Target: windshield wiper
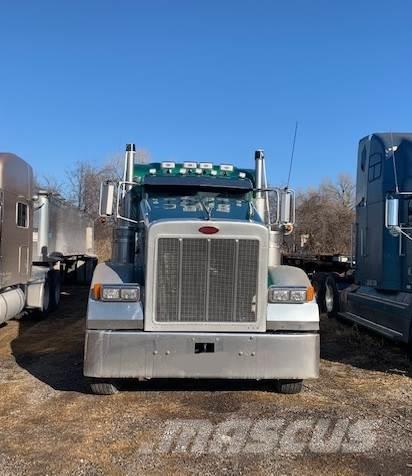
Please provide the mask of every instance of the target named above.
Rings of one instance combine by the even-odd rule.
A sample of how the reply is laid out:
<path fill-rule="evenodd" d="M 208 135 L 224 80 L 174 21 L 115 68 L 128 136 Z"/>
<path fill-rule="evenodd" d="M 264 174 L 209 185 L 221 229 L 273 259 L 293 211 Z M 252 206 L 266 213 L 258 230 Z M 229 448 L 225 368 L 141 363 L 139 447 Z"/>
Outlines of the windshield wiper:
<path fill-rule="evenodd" d="M 205 203 L 204 203 L 202 198 L 199 198 L 199 201 L 201 205 L 202 209 L 205 213 L 206 215 L 206 219 L 209 220 L 211 219 L 211 215 L 212 209 L 209 209 Z"/>

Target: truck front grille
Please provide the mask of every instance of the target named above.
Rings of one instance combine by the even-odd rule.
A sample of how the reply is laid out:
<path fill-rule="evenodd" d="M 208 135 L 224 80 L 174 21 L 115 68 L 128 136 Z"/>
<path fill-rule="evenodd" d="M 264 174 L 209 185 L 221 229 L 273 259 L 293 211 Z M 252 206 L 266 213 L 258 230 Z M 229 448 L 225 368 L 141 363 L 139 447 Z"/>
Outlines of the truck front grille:
<path fill-rule="evenodd" d="M 247 239 L 161 238 L 158 241 L 156 291 L 156 321 L 161 322 L 256 322 L 257 316 L 256 310 L 259 251 L 259 241 Z"/>

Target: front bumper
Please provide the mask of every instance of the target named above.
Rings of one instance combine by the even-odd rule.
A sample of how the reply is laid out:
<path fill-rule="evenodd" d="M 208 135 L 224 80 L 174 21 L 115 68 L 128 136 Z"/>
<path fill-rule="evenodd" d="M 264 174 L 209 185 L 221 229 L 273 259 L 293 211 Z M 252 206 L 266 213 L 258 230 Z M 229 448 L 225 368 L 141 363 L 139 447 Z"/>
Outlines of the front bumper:
<path fill-rule="evenodd" d="M 296 379 L 317 378 L 319 374 L 319 335 L 315 333 L 221 333 L 184 333 L 94 330 L 88 329 L 86 333 L 84 371 L 84 376 L 100 378 L 211 378 L 256 379 Z"/>

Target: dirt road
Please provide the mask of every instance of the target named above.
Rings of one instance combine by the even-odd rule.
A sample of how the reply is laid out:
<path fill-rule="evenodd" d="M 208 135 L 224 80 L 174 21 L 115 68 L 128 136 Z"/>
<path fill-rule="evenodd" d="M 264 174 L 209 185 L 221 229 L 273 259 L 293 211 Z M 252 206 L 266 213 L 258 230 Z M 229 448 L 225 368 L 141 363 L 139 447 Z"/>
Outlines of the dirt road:
<path fill-rule="evenodd" d="M 87 289 L 74 287 L 65 289 L 60 310 L 40 322 L 28 317 L 0 326 L 0 474 L 181 474 L 254 474 L 261 473 L 294 474 L 412 474 L 412 381 L 411 366 L 404 349 L 366 332 L 334 320 L 322 320 L 321 378 L 316 381 L 307 381 L 303 394 L 290 396 L 273 393 L 270 384 L 259 382 L 173 381 L 127 384 L 123 392 L 109 397 L 90 395 L 82 377 L 83 329 Z"/>

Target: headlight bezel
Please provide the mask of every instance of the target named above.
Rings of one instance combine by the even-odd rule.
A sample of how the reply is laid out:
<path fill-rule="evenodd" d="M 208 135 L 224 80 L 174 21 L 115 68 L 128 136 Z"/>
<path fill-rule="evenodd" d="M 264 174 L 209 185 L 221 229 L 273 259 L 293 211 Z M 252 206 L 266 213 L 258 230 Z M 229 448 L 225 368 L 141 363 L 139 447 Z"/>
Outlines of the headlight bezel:
<path fill-rule="evenodd" d="M 300 286 L 277 286 L 273 285 L 268 287 L 268 303 L 275 304 L 301 304 L 312 301 L 314 296 L 312 287 Z M 279 298 L 275 298 L 273 294 L 278 293 Z M 299 299 L 298 297 L 300 292 L 301 296 Z M 295 298 L 291 298 L 294 294 Z"/>
<path fill-rule="evenodd" d="M 139 302 L 141 297 L 140 285 L 136 284 L 102 284 L 99 289 L 97 299 L 103 302 L 127 302 L 125 303 Z M 107 296 L 107 292 L 111 290 L 114 291 L 118 291 L 117 296 L 111 298 Z M 127 298 L 127 291 L 130 295 L 130 291 L 134 291 L 134 296 L 132 292 L 132 296 Z M 94 294 L 96 298 L 96 291 Z"/>

